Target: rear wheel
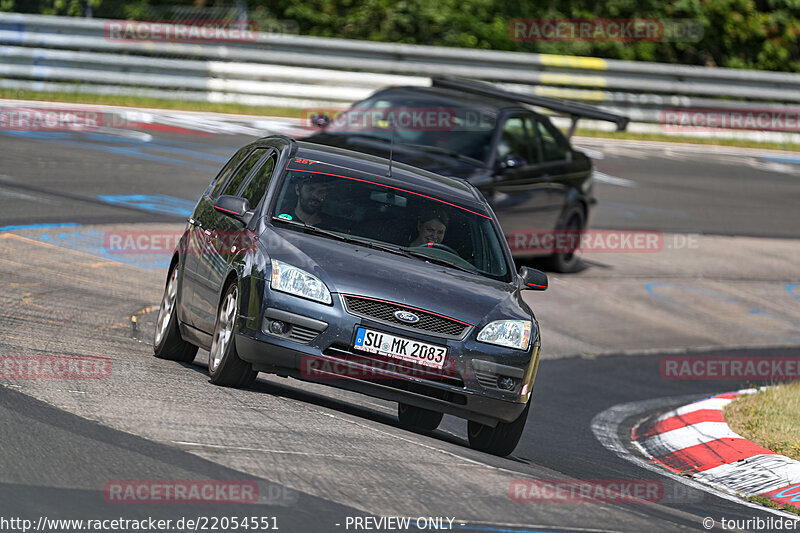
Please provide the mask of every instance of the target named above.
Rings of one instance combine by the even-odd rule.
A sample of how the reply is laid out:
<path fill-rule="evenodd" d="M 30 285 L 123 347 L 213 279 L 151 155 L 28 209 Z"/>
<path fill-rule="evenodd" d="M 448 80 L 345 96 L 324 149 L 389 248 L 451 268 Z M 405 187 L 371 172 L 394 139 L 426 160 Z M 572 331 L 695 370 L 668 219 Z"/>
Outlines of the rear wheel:
<path fill-rule="evenodd" d="M 530 408 L 530 400 L 522 412 L 513 422 L 498 422 L 494 428 L 474 421 L 468 421 L 468 436 L 471 448 L 498 456 L 507 456 L 514 450 L 518 443 L 525 427 Z"/>
<path fill-rule="evenodd" d="M 436 429 L 439 425 L 443 417 L 443 413 L 438 412 L 401 403 L 398 403 L 398 418 L 401 425 L 411 429 L 417 429 L 431 431 Z"/>
<path fill-rule="evenodd" d="M 574 250 L 567 250 L 569 251 L 554 254 L 549 257 L 548 265 L 551 270 L 561 273 L 567 273 L 574 272 L 577 268 L 580 261 Z M 561 230 L 567 230 L 567 235 L 581 234 L 584 229 L 585 223 L 583 211 L 579 206 L 575 206 L 568 211 L 564 219 L 566 222 L 564 226 Z"/>
<path fill-rule="evenodd" d="M 211 382 L 217 385 L 233 387 L 246 387 L 254 381 L 257 375 L 252 369 L 252 365 L 240 359 L 236 350 L 234 332 L 238 308 L 238 286 L 234 281 L 226 289 L 218 310 L 208 365 Z"/>
<path fill-rule="evenodd" d="M 176 263 L 170 272 L 157 316 L 154 340 L 154 355 L 159 358 L 189 363 L 193 361 L 199 348 L 184 340 L 179 331 L 176 307 L 178 292 L 178 267 Z"/>

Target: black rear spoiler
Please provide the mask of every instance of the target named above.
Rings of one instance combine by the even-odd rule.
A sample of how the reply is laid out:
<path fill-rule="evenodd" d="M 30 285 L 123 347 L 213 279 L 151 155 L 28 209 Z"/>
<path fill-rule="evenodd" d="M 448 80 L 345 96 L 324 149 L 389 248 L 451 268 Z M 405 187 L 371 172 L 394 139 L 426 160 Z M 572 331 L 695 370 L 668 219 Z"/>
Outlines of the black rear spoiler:
<path fill-rule="evenodd" d="M 493 98 L 497 98 L 531 105 L 546 108 L 561 114 L 567 115 L 573 120 L 567 135 L 570 138 L 580 117 L 616 123 L 617 131 L 624 131 L 629 123 L 629 118 L 624 116 L 611 113 L 592 106 L 553 98 L 518 94 L 498 88 L 490 84 L 466 79 L 449 77 L 432 78 L 432 87 L 445 88 Z"/>

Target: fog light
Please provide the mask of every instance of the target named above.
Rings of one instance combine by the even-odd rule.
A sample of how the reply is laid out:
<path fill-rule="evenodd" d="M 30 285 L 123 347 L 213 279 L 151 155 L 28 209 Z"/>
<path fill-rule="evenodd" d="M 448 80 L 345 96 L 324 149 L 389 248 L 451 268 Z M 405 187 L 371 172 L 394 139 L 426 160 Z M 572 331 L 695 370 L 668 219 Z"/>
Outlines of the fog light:
<path fill-rule="evenodd" d="M 270 323 L 269 328 L 270 332 L 277 335 L 281 335 L 285 333 L 286 329 L 286 324 L 281 321 L 275 320 Z"/>
<path fill-rule="evenodd" d="M 512 377 L 499 376 L 497 381 L 497 385 L 499 389 L 506 390 L 512 390 L 515 385 L 515 381 Z"/>

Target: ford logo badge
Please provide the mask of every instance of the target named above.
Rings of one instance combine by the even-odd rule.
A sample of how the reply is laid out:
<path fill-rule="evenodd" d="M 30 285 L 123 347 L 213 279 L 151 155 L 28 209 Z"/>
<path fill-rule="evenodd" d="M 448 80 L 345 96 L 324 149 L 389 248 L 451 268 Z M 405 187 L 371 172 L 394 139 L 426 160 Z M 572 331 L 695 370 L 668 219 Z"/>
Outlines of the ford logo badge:
<path fill-rule="evenodd" d="M 399 310 L 394 312 L 394 316 L 399 320 L 406 323 L 415 323 L 419 321 L 419 317 L 413 313 L 408 311 L 403 310 Z"/>

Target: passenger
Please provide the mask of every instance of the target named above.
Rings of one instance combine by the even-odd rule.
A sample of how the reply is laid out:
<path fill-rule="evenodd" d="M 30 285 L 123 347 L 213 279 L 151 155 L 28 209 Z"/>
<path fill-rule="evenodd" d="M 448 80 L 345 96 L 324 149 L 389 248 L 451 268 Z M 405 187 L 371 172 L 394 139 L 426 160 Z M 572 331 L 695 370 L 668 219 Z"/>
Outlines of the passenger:
<path fill-rule="evenodd" d="M 412 240 L 410 247 L 423 246 L 429 243 L 441 243 L 444 239 L 449 219 L 448 215 L 444 211 L 434 210 L 418 218 L 417 228 L 418 234 L 416 238 Z"/>

